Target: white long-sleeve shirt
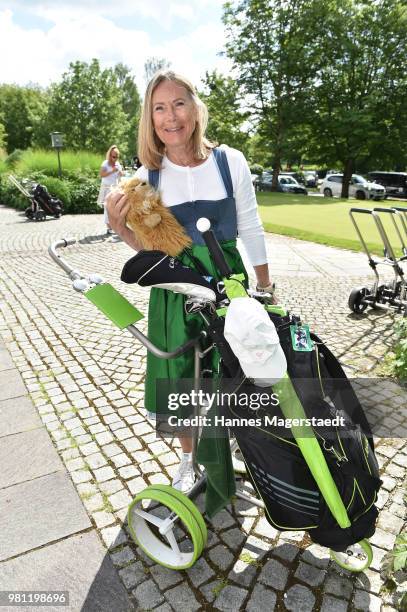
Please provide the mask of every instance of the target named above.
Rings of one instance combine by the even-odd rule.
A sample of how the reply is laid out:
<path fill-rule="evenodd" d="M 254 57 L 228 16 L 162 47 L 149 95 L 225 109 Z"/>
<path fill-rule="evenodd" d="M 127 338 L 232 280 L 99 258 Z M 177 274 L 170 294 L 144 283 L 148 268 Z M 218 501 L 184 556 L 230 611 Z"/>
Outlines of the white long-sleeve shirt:
<path fill-rule="evenodd" d="M 237 226 L 238 234 L 242 241 L 251 264 L 255 266 L 267 263 L 267 259 L 263 227 L 259 216 L 256 198 L 247 161 L 241 152 L 222 144 L 221 149 L 225 151 L 231 175 L 237 214 Z M 163 202 L 166 206 L 171 207 L 186 202 L 200 200 L 220 200 L 226 198 L 227 194 L 214 157 L 211 153 L 208 158 L 201 165 L 194 167 L 177 166 L 164 155 L 161 166 L 159 187 Z M 148 180 L 148 170 L 143 166 L 136 171 L 136 176 L 143 180 Z"/>

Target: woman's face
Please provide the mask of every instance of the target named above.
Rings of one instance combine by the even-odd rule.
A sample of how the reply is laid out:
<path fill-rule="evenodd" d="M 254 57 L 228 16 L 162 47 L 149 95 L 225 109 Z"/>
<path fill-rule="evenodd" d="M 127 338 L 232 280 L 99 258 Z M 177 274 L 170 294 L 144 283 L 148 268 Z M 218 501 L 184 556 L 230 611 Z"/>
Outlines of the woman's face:
<path fill-rule="evenodd" d="M 119 157 L 119 153 L 117 149 L 112 149 L 112 151 L 110 153 L 109 160 L 114 164 L 118 161 Z"/>
<path fill-rule="evenodd" d="M 196 124 L 196 111 L 195 106 L 187 90 L 182 86 L 170 81 L 163 81 L 156 88 L 153 93 L 152 100 L 152 120 L 156 135 L 165 146 L 167 151 L 176 148 L 186 148 L 190 143 Z"/>

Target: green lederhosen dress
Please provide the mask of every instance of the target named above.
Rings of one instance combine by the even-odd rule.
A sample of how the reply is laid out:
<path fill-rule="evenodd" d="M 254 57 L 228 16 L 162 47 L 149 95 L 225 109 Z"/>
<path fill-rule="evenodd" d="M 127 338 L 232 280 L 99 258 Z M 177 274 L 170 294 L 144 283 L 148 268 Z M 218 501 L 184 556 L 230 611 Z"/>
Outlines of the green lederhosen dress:
<path fill-rule="evenodd" d="M 171 211 L 186 230 L 193 242 L 189 250 L 211 276 L 219 279 L 219 274 L 213 263 L 209 252 L 200 234 L 196 228 L 196 222 L 201 216 L 210 219 L 212 229 L 220 243 L 226 259 L 233 272 L 247 275 L 239 252 L 236 247 L 237 227 L 236 203 L 233 194 L 233 185 L 225 152 L 214 148 L 213 153 L 228 197 L 218 200 L 200 200 L 193 202 L 187 202 L 171 207 Z M 172 351 L 189 340 L 198 336 L 205 326 L 202 317 L 198 314 L 186 314 L 184 308 L 185 296 L 162 289 L 151 288 L 148 318 L 148 338 L 163 351 Z M 198 460 L 205 465 L 208 479 L 206 501 L 206 511 L 211 516 L 226 504 L 235 491 L 235 484 L 228 440 L 220 438 L 210 438 L 203 435 L 198 448 Z M 161 414 L 171 413 L 166 405 L 157 405 L 156 392 L 157 381 L 161 379 L 193 379 L 194 373 L 193 350 L 176 358 L 167 360 L 158 358 L 149 352 L 147 356 L 147 369 L 145 385 L 145 408 L 150 412 Z M 215 369 L 218 358 L 215 350 L 209 352 L 204 368 Z M 197 269 L 187 250 L 178 257 L 185 265 Z M 149 171 L 149 183 L 158 189 L 159 171 Z"/>

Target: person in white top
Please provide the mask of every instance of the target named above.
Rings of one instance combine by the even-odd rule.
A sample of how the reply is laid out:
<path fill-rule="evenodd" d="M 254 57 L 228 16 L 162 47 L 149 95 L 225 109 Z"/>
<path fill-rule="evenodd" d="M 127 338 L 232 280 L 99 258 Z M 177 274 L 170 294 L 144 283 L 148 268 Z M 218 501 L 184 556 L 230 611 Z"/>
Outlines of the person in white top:
<path fill-rule="evenodd" d="M 108 150 L 106 154 L 106 158 L 101 165 L 99 175 L 102 179 L 97 201 L 98 205 L 104 208 L 104 221 L 107 227 L 107 233 L 109 234 L 114 233 L 110 226 L 108 215 L 105 205 L 106 196 L 107 196 L 113 186 L 117 184 L 119 179 L 123 173 L 122 167 L 119 161 L 120 153 L 118 148 L 116 145 L 112 145 Z"/>
<path fill-rule="evenodd" d="M 243 263 L 236 247 L 236 236 L 241 237 L 256 275 L 258 289 L 267 292 L 274 291 L 269 275 L 263 229 L 257 210 L 257 204 L 248 166 L 242 153 L 226 146 L 217 147 L 206 138 L 207 110 L 189 80 L 171 71 L 157 72 L 147 87 L 139 129 L 139 144 L 138 155 L 143 165 L 136 175 L 151 182 L 157 179 L 163 202 L 173 210 L 174 215 L 190 234 L 193 241 L 192 249 L 197 258 L 202 257 L 202 263 L 207 265 L 210 259 L 204 247 L 200 245 L 201 236 L 194 233 L 195 223 L 189 223 L 192 217 L 207 212 L 214 222 L 215 233 L 234 272 L 244 272 Z M 149 317 L 149 339 L 163 350 L 170 351 L 190 337 L 195 337 L 202 320 L 198 317 L 185 316 L 183 296 L 153 287 L 150 294 Z M 161 361 L 148 352 L 147 363 L 145 406 L 149 412 L 166 412 L 166 407 L 156 405 L 156 381 L 163 378 L 178 379 L 193 377 L 193 356 Z M 143 249 L 134 232 L 126 226 L 126 216 L 129 206 L 127 198 L 119 189 L 107 196 L 107 207 L 111 225 L 127 244 L 137 251 Z M 186 493 L 193 486 L 194 476 L 191 460 L 192 438 L 183 437 L 180 441 L 184 454 L 172 486 Z"/>

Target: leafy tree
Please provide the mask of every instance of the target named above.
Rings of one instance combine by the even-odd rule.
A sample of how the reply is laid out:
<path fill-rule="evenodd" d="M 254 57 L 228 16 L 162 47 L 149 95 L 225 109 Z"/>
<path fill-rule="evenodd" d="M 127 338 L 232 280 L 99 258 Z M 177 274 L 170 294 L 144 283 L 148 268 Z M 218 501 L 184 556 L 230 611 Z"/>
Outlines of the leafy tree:
<path fill-rule="evenodd" d="M 262 141 L 266 142 L 271 154 L 272 164 L 274 169 L 273 188 L 277 189 L 277 175 L 283 159 L 287 154 L 290 134 L 303 119 L 302 110 L 313 80 L 318 52 L 313 43 L 314 37 L 319 28 L 323 27 L 324 14 L 320 11 L 320 3 L 314 0 L 240 0 L 237 2 L 229 1 L 224 6 L 223 20 L 226 27 L 226 55 L 232 59 L 237 82 L 246 95 L 246 102 L 253 119 L 257 123 Z"/>
<path fill-rule="evenodd" d="M 111 144 L 115 143 L 127 153 L 126 147 L 128 138 L 129 123 L 123 108 L 123 98 L 114 69 L 101 69 L 97 59 L 93 59 L 89 64 L 77 61 L 69 65 L 69 70 L 63 74 L 61 82 L 51 86 L 50 104 L 46 121 L 49 131 L 60 131 L 64 136 L 65 146 L 74 149 L 85 149 L 104 153 Z"/>
<path fill-rule="evenodd" d="M 137 147 L 137 140 L 138 126 L 140 115 L 140 108 L 141 104 L 140 97 L 136 83 L 130 69 L 121 63 L 119 63 L 114 68 L 117 84 L 121 92 L 122 98 L 122 109 L 125 114 L 129 126 L 126 147 L 128 155 L 134 155 Z"/>
<path fill-rule="evenodd" d="M 144 78 L 147 85 L 156 72 L 160 70 L 166 70 L 170 68 L 171 64 L 172 63 L 164 58 L 156 57 L 157 56 L 152 56 L 147 58 L 144 64 Z"/>
<path fill-rule="evenodd" d="M 0 86 L 0 113 L 4 127 L 5 134 L 7 134 L 6 146 L 9 153 L 16 149 L 25 149 L 32 145 L 33 135 L 38 123 L 46 112 L 46 93 L 40 88 L 34 85 L 23 87 L 16 85 L 4 84 Z"/>
<path fill-rule="evenodd" d="M 325 19 L 325 28 L 318 38 L 322 59 L 313 93 L 309 98 L 308 114 L 312 117 L 309 145 L 310 156 L 319 161 L 330 164 L 342 163 L 344 171 L 342 197 L 347 197 L 349 180 L 355 168 L 367 168 L 372 165 L 391 168 L 396 163 L 405 167 L 407 160 L 405 145 L 407 133 L 407 109 L 405 102 L 407 91 L 407 36 L 407 8 L 404 1 L 394 0 L 358 0 L 338 0 L 331 3 L 331 9 Z"/>
<path fill-rule="evenodd" d="M 238 85 L 234 79 L 221 75 L 216 70 L 210 73 L 206 72 L 205 78 L 203 82 L 206 90 L 200 95 L 207 106 L 209 115 L 208 131 L 207 131 L 209 139 L 222 143 L 243 151 L 247 154 L 249 135 L 247 130 L 242 129 L 250 113 L 241 111 L 240 94 Z"/>

